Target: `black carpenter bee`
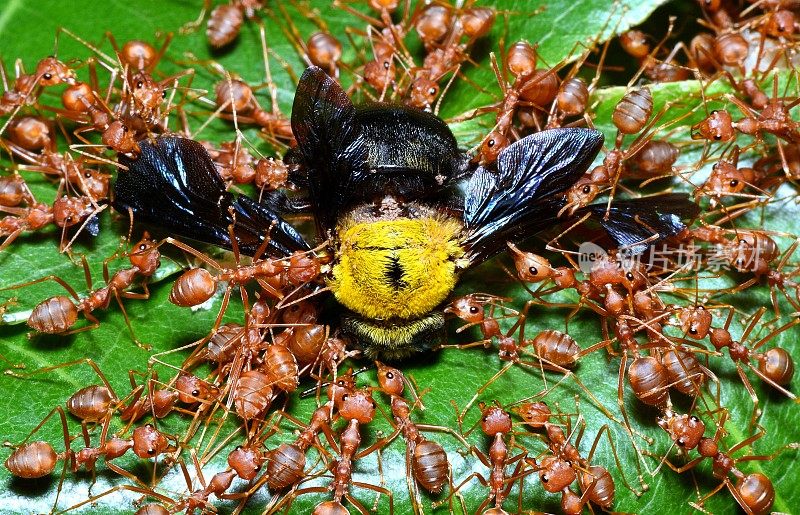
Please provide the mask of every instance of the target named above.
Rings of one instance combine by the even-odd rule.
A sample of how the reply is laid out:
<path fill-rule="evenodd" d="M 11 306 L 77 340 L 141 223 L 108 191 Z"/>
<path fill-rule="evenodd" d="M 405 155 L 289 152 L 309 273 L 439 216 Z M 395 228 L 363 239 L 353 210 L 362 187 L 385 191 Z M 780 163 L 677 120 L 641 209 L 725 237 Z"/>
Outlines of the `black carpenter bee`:
<path fill-rule="evenodd" d="M 565 203 L 564 192 L 582 176 L 603 145 L 603 135 L 596 130 L 571 128 L 546 130 L 521 139 L 501 152 L 494 167 L 473 167 L 446 124 L 432 113 L 398 105 L 376 104 L 354 106 L 339 85 L 319 68 L 309 67 L 301 77 L 294 101 L 291 124 L 298 147 L 292 151 L 308 193 L 307 204 L 315 218 L 320 241 L 328 241 L 333 259 L 326 282 L 343 310 L 340 327 L 370 358 L 399 359 L 435 346 L 445 322 L 441 307 L 454 288 L 461 273 L 506 248 L 506 241 L 517 242 L 560 222 L 557 215 Z M 136 220 L 159 226 L 174 235 L 230 248 L 233 233 L 242 252 L 252 255 L 268 236 L 267 254 L 281 257 L 310 247 L 300 234 L 280 216 L 277 208 L 227 192 L 208 154 L 197 141 L 163 135 L 152 142 L 142 142 L 138 159 L 119 157 L 128 170 L 120 172 L 115 185 L 114 208 L 124 213 L 132 212 Z M 697 207 L 684 195 L 665 195 L 614 203 L 607 217 L 605 204 L 588 206 L 575 215 L 593 214 L 617 243 L 642 251 L 648 241 L 673 235 L 685 228 L 680 219 L 697 215 Z"/>

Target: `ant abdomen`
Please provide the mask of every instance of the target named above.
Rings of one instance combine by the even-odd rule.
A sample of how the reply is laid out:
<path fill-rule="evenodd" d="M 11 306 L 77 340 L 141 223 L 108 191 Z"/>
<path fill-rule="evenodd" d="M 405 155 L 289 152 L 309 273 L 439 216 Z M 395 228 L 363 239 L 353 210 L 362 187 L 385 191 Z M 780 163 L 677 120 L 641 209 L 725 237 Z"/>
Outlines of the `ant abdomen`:
<path fill-rule="evenodd" d="M 763 353 L 758 360 L 758 369 L 768 378 L 780 385 L 787 385 L 791 382 L 794 372 L 794 365 L 792 357 L 785 349 L 779 347 L 775 347 Z"/>
<path fill-rule="evenodd" d="M 34 479 L 43 477 L 49 474 L 53 471 L 58 460 L 58 455 L 49 443 L 42 441 L 35 441 L 21 446 L 14 451 L 5 462 L 6 467 L 12 475 L 26 479 Z"/>
<path fill-rule="evenodd" d="M 651 356 L 637 357 L 630 366 L 628 373 L 630 383 L 634 393 L 639 400 L 649 405 L 658 406 L 664 405 L 668 398 L 668 392 L 666 388 L 669 382 L 667 372 L 664 366 L 655 358 Z"/>
<path fill-rule="evenodd" d="M 71 299 L 65 296 L 55 296 L 44 301 L 37 305 L 33 310 L 27 322 L 30 327 L 40 333 L 57 334 L 65 332 L 76 323 L 78 316 L 78 311 L 75 305 Z"/>
<path fill-rule="evenodd" d="M 104 418 L 108 413 L 108 409 L 114 399 L 113 395 L 107 387 L 100 385 L 90 385 L 79 390 L 68 399 L 66 405 L 69 412 L 83 421 L 98 421 Z"/>
<path fill-rule="evenodd" d="M 634 134 L 640 132 L 645 126 L 652 112 L 653 106 L 653 98 L 648 88 L 644 87 L 629 92 L 625 94 L 616 106 L 612 115 L 612 121 L 621 134 Z"/>
<path fill-rule="evenodd" d="M 169 300 L 174 304 L 181 307 L 189 307 L 201 304 L 213 296 L 216 291 L 217 282 L 209 271 L 203 268 L 194 268 L 186 272 L 177 279 L 174 284 L 169 296 Z"/>
<path fill-rule="evenodd" d="M 775 492 L 771 480 L 766 476 L 760 473 L 754 473 L 748 475 L 736 483 L 736 489 L 746 505 L 745 507 L 754 514 L 757 515 L 768 513 L 775 499 Z"/>
<path fill-rule="evenodd" d="M 449 465 L 445 451 L 440 444 L 427 440 L 423 440 L 418 443 L 414 449 L 413 462 L 413 470 L 415 478 L 424 489 L 432 493 L 439 493 L 447 481 L 449 469 Z"/>

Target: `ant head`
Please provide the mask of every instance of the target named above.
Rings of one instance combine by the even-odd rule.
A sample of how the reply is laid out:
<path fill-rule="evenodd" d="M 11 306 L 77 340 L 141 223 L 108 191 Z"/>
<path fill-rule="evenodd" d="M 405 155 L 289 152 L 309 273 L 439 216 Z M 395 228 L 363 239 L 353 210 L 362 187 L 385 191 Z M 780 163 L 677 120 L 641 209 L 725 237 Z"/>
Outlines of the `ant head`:
<path fill-rule="evenodd" d="M 403 379 L 403 375 L 401 371 L 395 368 L 387 366 L 380 362 L 376 361 L 378 372 L 377 374 L 380 388 L 385 394 L 401 396 L 404 388 Z"/>
<path fill-rule="evenodd" d="M 51 56 L 43 59 L 37 64 L 36 75 L 39 79 L 40 86 L 51 86 L 66 82 L 73 85 L 75 81 L 75 73 L 65 64 L 60 61 L 56 58 Z"/>
<path fill-rule="evenodd" d="M 684 451 L 688 451 L 696 447 L 702 442 L 705 429 L 705 424 L 697 416 L 684 414 L 659 419 L 657 424 L 669 433 L 672 440 Z"/>
<path fill-rule="evenodd" d="M 528 252 L 522 252 L 510 242 L 508 245 L 511 252 L 518 275 L 523 281 L 535 283 L 544 280 L 553 276 L 554 272 L 548 260 L 541 256 Z"/>
<path fill-rule="evenodd" d="M 374 417 L 377 406 L 372 397 L 369 389 L 361 389 L 344 393 L 338 406 L 339 412 L 342 417 L 348 420 L 355 420 L 363 424 L 371 422 Z"/>
<path fill-rule="evenodd" d="M 174 384 L 179 394 L 179 400 L 183 403 L 192 404 L 199 401 L 209 400 L 216 395 L 216 387 L 215 387 L 193 375 L 187 374 L 181 374 Z"/>
<path fill-rule="evenodd" d="M 542 460 L 539 474 L 542 485 L 545 490 L 552 493 L 558 492 L 569 486 L 576 478 L 575 470 L 569 462 L 552 455 L 548 455 Z"/>
<path fill-rule="evenodd" d="M 237 446 L 229 455 L 227 460 L 229 464 L 241 478 L 247 481 L 255 478 L 264 460 L 263 456 L 255 450 L 249 447 Z"/>
<path fill-rule="evenodd" d="M 328 388 L 328 398 L 338 406 L 343 402 L 343 397 L 354 390 L 355 386 L 355 380 L 352 368 L 347 371 L 347 373 L 341 376 L 337 377 L 336 381 L 332 382 L 331 383 Z"/>
<path fill-rule="evenodd" d="M 134 453 L 141 458 L 151 458 L 159 455 L 166 451 L 169 445 L 167 438 L 151 424 L 146 424 L 135 429 L 133 433 L 133 447 Z"/>
<path fill-rule="evenodd" d="M 457 299 L 445 308 L 444 312 L 453 314 L 467 322 L 474 323 L 483 321 L 485 317 L 484 312 L 484 302 L 482 302 L 475 296 L 470 294 Z"/>
<path fill-rule="evenodd" d="M 496 161 L 500 152 L 509 145 L 509 140 L 505 135 L 498 131 L 491 131 L 486 137 L 482 143 L 479 150 L 480 164 L 484 165 L 492 163 Z"/>
<path fill-rule="evenodd" d="M 487 407 L 482 407 L 481 427 L 485 434 L 491 437 L 501 434 L 508 433 L 512 427 L 512 423 L 510 415 L 500 407 L 495 405 L 491 405 Z"/>

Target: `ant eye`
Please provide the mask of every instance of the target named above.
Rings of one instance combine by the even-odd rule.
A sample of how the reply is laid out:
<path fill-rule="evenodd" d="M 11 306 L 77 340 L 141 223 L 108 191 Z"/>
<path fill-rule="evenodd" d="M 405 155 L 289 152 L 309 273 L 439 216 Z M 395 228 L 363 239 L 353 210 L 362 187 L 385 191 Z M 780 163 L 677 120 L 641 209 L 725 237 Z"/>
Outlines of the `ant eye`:
<path fill-rule="evenodd" d="M 698 332 L 698 331 L 694 326 L 690 328 L 689 332 L 692 334 L 697 334 Z"/>
<path fill-rule="evenodd" d="M 730 181 L 730 185 L 731 187 L 735 187 L 737 186 L 739 182 L 739 181 L 735 179 Z"/>
<path fill-rule="evenodd" d="M 384 61 L 383 63 L 383 67 L 388 70 L 390 67 L 390 62 L 388 61 Z"/>
<path fill-rule="evenodd" d="M 144 426 L 149 429 L 153 429 L 153 425 L 149 423 Z"/>
<path fill-rule="evenodd" d="M 143 83 L 142 81 L 138 81 L 137 84 L 137 88 L 141 89 L 142 87 L 143 89 Z"/>
<path fill-rule="evenodd" d="M 487 141 L 487 146 L 490 148 L 494 146 L 495 144 L 495 140 L 493 139 L 491 139 Z"/>
<path fill-rule="evenodd" d="M 191 392 L 193 396 L 199 396 L 200 392 L 198 389 L 196 389 Z"/>
<path fill-rule="evenodd" d="M 372 402 L 372 407 L 373 409 L 377 409 L 377 406 L 375 402 Z"/>
<path fill-rule="evenodd" d="M 166 91 L 162 91 L 162 98 L 166 98 L 167 94 L 167 92 Z"/>
<path fill-rule="evenodd" d="M 471 306 L 469 311 L 471 312 L 469 313 L 475 314 L 479 312 L 479 308 L 475 306 Z"/>
<path fill-rule="evenodd" d="M 436 89 L 434 88 L 430 88 L 428 91 L 429 95 L 433 96 L 434 95 L 436 94 Z"/>
<path fill-rule="evenodd" d="M 147 452 L 148 454 L 153 455 L 156 453 L 156 450 L 152 448 L 149 448 Z"/>
<path fill-rule="evenodd" d="M 343 401 L 345 401 L 349 398 L 349 394 L 344 394 L 342 398 Z"/>
<path fill-rule="evenodd" d="M 529 266 L 529 272 L 533 275 L 538 275 L 538 269 L 535 267 L 531 266 L 530 268 Z"/>
<path fill-rule="evenodd" d="M 43 76 L 44 79 L 46 80 L 50 80 L 52 78 L 52 74 L 48 73 L 44 73 Z"/>
<path fill-rule="evenodd" d="M 699 419 L 695 416 L 691 416 L 690 419 L 690 421 L 695 423 L 699 422 Z"/>
<path fill-rule="evenodd" d="M 139 247 L 140 250 L 144 250 L 146 249 L 146 245 L 145 244 L 141 244 Z"/>
<path fill-rule="evenodd" d="M 715 134 L 714 137 L 715 140 L 719 140 L 723 138 L 722 137 L 720 134 Z"/>
<path fill-rule="evenodd" d="M 548 478 L 547 474 L 545 474 L 541 476 L 541 480 L 543 483 L 547 483 L 549 480 L 549 476 Z"/>
<path fill-rule="evenodd" d="M 676 441 L 676 442 L 679 446 L 683 447 L 685 446 L 685 442 L 683 436 Z"/>
<path fill-rule="evenodd" d="M 628 281 L 632 281 L 634 279 L 634 275 L 631 272 L 627 272 L 629 273 L 626 273 L 626 278 Z"/>
<path fill-rule="evenodd" d="M 590 185 L 585 185 L 582 190 L 584 194 L 586 194 L 590 193 L 591 189 Z"/>
<path fill-rule="evenodd" d="M 261 465 L 255 465 L 254 468 L 255 471 L 260 471 L 261 467 Z"/>
<path fill-rule="evenodd" d="M 85 178 L 89 178 L 91 177 L 91 173 L 87 171 L 88 172 L 85 172 L 84 176 Z"/>
<path fill-rule="evenodd" d="M 389 379 L 393 379 L 394 377 L 393 373 L 389 372 L 386 375 L 387 378 Z"/>

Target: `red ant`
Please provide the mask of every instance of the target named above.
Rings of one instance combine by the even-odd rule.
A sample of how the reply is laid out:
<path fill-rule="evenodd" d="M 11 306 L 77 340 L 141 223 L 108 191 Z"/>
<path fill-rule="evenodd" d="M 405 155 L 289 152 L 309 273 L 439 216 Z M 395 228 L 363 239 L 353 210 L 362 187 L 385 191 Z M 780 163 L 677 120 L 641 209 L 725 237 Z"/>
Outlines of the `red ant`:
<path fill-rule="evenodd" d="M 13 88 L 9 87 L 7 75 L 4 65 L 0 64 L 0 77 L 2 81 L 4 92 L 0 100 L 0 114 L 10 114 L 8 119 L 0 129 L 0 135 L 2 135 L 14 119 L 19 110 L 25 105 L 35 104 L 44 88 L 64 83 L 72 84 L 75 80 L 75 74 L 73 70 L 55 57 L 50 56 L 42 59 L 37 63 L 36 71 L 32 74 L 25 74 L 20 61 L 16 63 L 17 73 Z"/>
<path fill-rule="evenodd" d="M 160 254 L 157 245 L 146 232 L 128 256 L 132 267 L 120 269 L 110 279 L 107 268 L 108 260 L 104 261 L 104 271 L 105 287 L 91 291 L 89 295 L 81 299 L 73 288 L 57 276 L 49 276 L 9 288 L 16 289 L 52 279 L 65 288 L 74 300 L 64 296 L 57 296 L 47 299 L 36 306 L 28 319 L 28 325 L 38 332 L 52 334 L 72 334 L 95 328 L 100 322 L 90 313 L 97 309 L 106 309 L 112 297 L 116 298 L 122 309 L 129 327 L 132 331 L 127 315 L 121 303 L 122 298 L 146 299 L 150 296 L 145 283 L 143 294 L 125 291 L 139 275 L 149 279 L 159 267 Z M 93 324 L 77 329 L 72 329 L 80 312 Z M 84 256 L 83 261 L 87 284 L 91 290 L 91 279 L 87 263 Z M 134 337 L 138 345 L 143 345 Z"/>
<path fill-rule="evenodd" d="M 249 20 L 258 20 L 257 11 L 264 7 L 264 2 L 260 0 L 231 0 L 227 3 L 220 4 L 211 11 L 207 23 L 206 34 L 209 44 L 216 49 L 220 49 L 229 45 L 238 38 L 245 17 Z M 204 6 L 197 20 L 187 24 L 181 28 L 181 33 L 187 33 L 197 29 L 211 5 L 211 0 L 204 0 Z"/>
<path fill-rule="evenodd" d="M 429 492 L 436 494 L 441 492 L 444 485 L 449 479 L 450 469 L 446 453 L 440 444 L 427 439 L 420 433 L 420 429 L 437 429 L 449 431 L 445 428 L 417 425 L 411 419 L 410 415 L 412 407 L 402 395 L 406 379 L 400 370 L 377 362 L 379 388 L 384 394 L 389 395 L 392 414 L 396 424 L 396 429 L 392 435 L 374 444 L 375 448 L 385 445 L 400 433 L 406 441 L 406 471 L 409 490 L 417 507 L 421 506 L 418 490 L 413 480 Z"/>
<path fill-rule="evenodd" d="M 699 440 L 698 450 L 701 455 L 678 468 L 665 458 L 663 460 L 674 472 L 681 473 L 693 469 L 706 458 L 710 458 L 713 465 L 713 474 L 716 478 L 724 480 L 708 494 L 704 496 L 696 503 L 689 503 L 693 508 L 702 510 L 703 503 L 726 486 L 737 502 L 746 512 L 754 514 L 761 514 L 769 512 L 775 497 L 774 488 L 770 479 L 762 473 L 746 474 L 737 468 L 738 464 L 745 461 L 770 461 L 781 453 L 785 449 L 795 449 L 800 448 L 800 444 L 792 443 L 783 446 L 771 455 L 767 456 L 757 455 L 749 455 L 733 458 L 732 454 L 741 449 L 751 445 L 765 434 L 763 429 L 731 447 L 725 452 L 719 449 L 719 440 L 724 432 L 724 426 L 728 416 L 728 411 L 724 410 L 716 432 L 713 438 L 704 437 Z M 735 485 L 728 477 L 730 473 L 737 479 Z"/>
<path fill-rule="evenodd" d="M 52 473 L 58 462 L 63 460 L 64 464 L 53 505 L 52 511 L 55 511 L 63 485 L 63 481 L 70 464 L 74 463 L 75 455 L 71 448 L 71 440 L 68 430 L 66 417 L 62 408 L 57 406 L 37 425 L 19 445 L 13 446 L 14 450 L 4 463 L 5 467 L 13 476 L 25 479 L 37 479 L 47 476 Z M 52 446 L 48 442 L 42 441 L 27 442 L 55 413 L 59 413 L 64 440 L 64 452 L 56 453 Z M 5 445 L 10 446 L 7 442 Z"/>
<path fill-rule="evenodd" d="M 323 430 L 331 447 L 337 450 L 339 457 L 330 467 L 333 477 L 332 483 L 327 487 L 306 487 L 295 490 L 282 500 L 290 503 L 297 496 L 306 493 L 333 491 L 333 500 L 320 503 L 315 509 L 315 513 L 344 513 L 346 510 L 342 504 L 342 500 L 346 499 L 361 513 L 365 515 L 369 513 L 364 506 L 349 493 L 350 485 L 375 491 L 385 495 L 389 498 L 389 512 L 393 514 L 393 496 L 391 491 L 382 487 L 352 480 L 353 460 L 363 458 L 371 449 L 358 452 L 361 441 L 360 426 L 371 422 L 374 417 L 376 405 L 368 388 L 349 392 L 342 395 L 338 408 L 339 415 L 348 422 L 340 437 L 341 444 L 337 444 L 327 425 L 323 426 Z"/>
<path fill-rule="evenodd" d="M 750 425 L 754 426 L 761 412 L 758 407 L 759 401 L 754 389 L 744 371 L 743 366 L 747 366 L 763 380 L 795 401 L 797 397 L 783 386 L 790 384 L 794 371 L 794 364 L 791 355 L 784 349 L 780 347 L 775 347 L 764 352 L 758 352 L 759 348 L 783 332 L 800 323 L 800 319 L 796 318 L 771 331 L 764 337 L 749 346 L 745 345 L 751 333 L 759 323 L 767 308 L 761 307 L 751 318 L 738 341 L 734 340 L 729 330 L 735 311 L 731 309 L 723 327 L 713 328 L 710 332 L 710 341 L 718 351 L 727 347 L 731 358 L 736 364 L 737 371 L 754 404 L 753 414 Z M 752 359 L 757 362 L 757 367 L 751 364 Z"/>
<path fill-rule="evenodd" d="M 729 159 L 721 159 L 713 165 L 711 174 L 704 184 L 694 192 L 696 199 L 701 195 L 710 197 L 710 205 L 713 210 L 723 196 L 737 196 L 752 197 L 741 192 L 746 186 L 755 187 L 758 180 L 757 171 L 750 167 L 738 167 L 739 147 L 735 146 Z"/>
<path fill-rule="evenodd" d="M 355 391 L 355 381 L 352 374 L 346 374 L 339 377 L 329 385 L 328 390 L 329 401 L 316 409 L 313 413 L 308 424 L 304 424 L 290 415 L 283 413 L 284 417 L 304 428 L 293 443 L 284 443 L 275 449 L 267 453 L 268 459 L 266 482 L 271 491 L 281 491 L 299 482 L 304 476 L 305 454 L 312 445 L 317 445 L 317 436 L 329 427 L 334 414 L 334 409 L 343 402 L 343 397 Z"/>
<path fill-rule="evenodd" d="M 454 488 L 445 500 L 438 501 L 433 504 L 434 509 L 448 500 L 475 477 L 481 484 L 489 488 L 489 493 L 476 512 L 481 512 L 494 501 L 494 507 L 485 512 L 497 515 L 505 514 L 502 505 L 509 495 L 514 483 L 533 472 L 533 470 L 524 470 L 526 451 L 509 458 L 509 450 L 505 438 L 511 431 L 512 423 L 510 415 L 500 407 L 495 405 L 485 405 L 481 403 L 480 407 L 482 412 L 480 424 L 484 434 L 492 439 L 488 455 L 471 445 L 471 451 L 484 465 L 490 469 L 489 479 L 477 472 L 473 472 Z M 517 463 L 511 475 L 506 475 L 506 467 Z"/>
<path fill-rule="evenodd" d="M 87 227 L 92 233 L 96 233 L 96 227 L 90 225 L 97 215 L 104 208 L 97 205 L 94 199 L 88 196 L 70 197 L 65 195 L 56 199 L 52 206 L 44 203 L 35 202 L 24 208 L 0 206 L 0 210 L 10 214 L 0 220 L 0 237 L 5 236 L 4 240 L 0 246 L 0 251 L 6 248 L 24 232 L 41 230 L 51 223 L 63 229 L 60 247 L 61 252 L 68 251 L 72 243 L 80 233 L 80 229 Z M 80 224 L 80 228 L 69 242 L 64 243 L 67 228 L 74 226 Z"/>

